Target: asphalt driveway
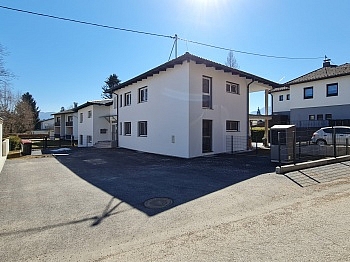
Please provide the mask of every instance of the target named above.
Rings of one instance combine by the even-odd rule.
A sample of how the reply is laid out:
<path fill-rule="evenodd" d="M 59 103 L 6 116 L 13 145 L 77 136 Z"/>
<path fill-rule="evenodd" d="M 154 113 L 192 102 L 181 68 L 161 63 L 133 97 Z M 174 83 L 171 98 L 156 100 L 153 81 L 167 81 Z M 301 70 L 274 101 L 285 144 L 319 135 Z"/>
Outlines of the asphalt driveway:
<path fill-rule="evenodd" d="M 349 221 L 350 217 L 350 175 L 333 180 L 302 188 L 285 176 L 275 174 L 268 156 L 251 154 L 204 157 L 189 160 L 161 156 L 120 149 L 102 150 L 104 149 L 75 149 L 67 155 L 32 157 L 7 160 L 0 176 L 0 256 L 2 261 L 287 261 L 350 261 Z M 148 201 L 156 199 L 152 206 Z"/>

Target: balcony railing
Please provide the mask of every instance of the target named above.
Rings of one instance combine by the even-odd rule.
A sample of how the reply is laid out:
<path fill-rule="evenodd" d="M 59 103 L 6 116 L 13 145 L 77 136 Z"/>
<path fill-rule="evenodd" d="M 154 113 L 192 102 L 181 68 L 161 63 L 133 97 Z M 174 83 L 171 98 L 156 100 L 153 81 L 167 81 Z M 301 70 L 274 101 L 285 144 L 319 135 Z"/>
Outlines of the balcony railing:
<path fill-rule="evenodd" d="M 66 123 L 67 128 L 68 127 L 72 127 L 73 125 L 73 121 L 69 121 L 67 122 Z"/>
<path fill-rule="evenodd" d="M 55 122 L 55 126 L 60 126 L 61 125 L 59 121 L 57 122 Z"/>

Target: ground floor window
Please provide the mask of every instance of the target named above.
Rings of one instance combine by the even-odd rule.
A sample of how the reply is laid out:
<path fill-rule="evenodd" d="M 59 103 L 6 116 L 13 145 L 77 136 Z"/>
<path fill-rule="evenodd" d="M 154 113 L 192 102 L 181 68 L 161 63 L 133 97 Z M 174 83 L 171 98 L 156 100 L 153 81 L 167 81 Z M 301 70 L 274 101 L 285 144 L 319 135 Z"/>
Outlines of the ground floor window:
<path fill-rule="evenodd" d="M 131 122 L 124 122 L 124 135 L 126 136 L 130 136 L 131 134 Z"/>
<path fill-rule="evenodd" d="M 138 124 L 138 136 L 147 136 L 147 121 L 139 121 Z"/>
<path fill-rule="evenodd" d="M 88 135 L 87 138 L 87 143 L 92 143 L 92 136 Z"/>
<path fill-rule="evenodd" d="M 237 121 L 227 120 L 226 123 L 226 131 L 232 132 L 237 131 L 239 131 L 239 125 L 240 127 L 239 123 L 241 122 Z"/>
<path fill-rule="evenodd" d="M 107 129 L 100 129 L 100 134 L 106 134 L 107 133 Z"/>
<path fill-rule="evenodd" d="M 83 135 L 80 135 L 79 138 L 79 144 L 82 145 L 83 145 Z"/>

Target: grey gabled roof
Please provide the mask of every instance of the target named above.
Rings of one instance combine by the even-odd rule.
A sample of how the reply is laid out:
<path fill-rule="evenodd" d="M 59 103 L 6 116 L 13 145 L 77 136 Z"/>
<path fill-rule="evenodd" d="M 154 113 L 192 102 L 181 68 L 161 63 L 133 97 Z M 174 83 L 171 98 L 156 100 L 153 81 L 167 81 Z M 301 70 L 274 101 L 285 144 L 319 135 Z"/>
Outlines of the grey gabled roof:
<path fill-rule="evenodd" d="M 290 81 L 284 84 L 288 86 L 296 84 L 314 81 L 319 80 L 326 79 L 343 76 L 350 75 L 350 64 L 348 63 L 338 66 L 334 65 L 323 67 L 314 71 L 297 78 Z"/>
<path fill-rule="evenodd" d="M 187 52 L 185 54 L 179 57 L 169 61 L 165 63 L 146 72 L 120 84 L 114 88 L 105 91 L 111 93 L 114 91 L 125 87 L 147 78 L 156 74 L 162 71 L 166 71 L 169 68 L 173 68 L 176 64 L 181 64 L 185 61 L 193 61 L 198 64 L 203 64 L 208 67 L 212 67 L 218 70 L 222 70 L 225 72 L 229 72 L 235 75 L 249 79 L 268 85 L 272 87 L 279 87 L 280 85 L 274 82 L 252 74 L 236 69 L 214 62 L 197 56 L 191 54 Z"/>

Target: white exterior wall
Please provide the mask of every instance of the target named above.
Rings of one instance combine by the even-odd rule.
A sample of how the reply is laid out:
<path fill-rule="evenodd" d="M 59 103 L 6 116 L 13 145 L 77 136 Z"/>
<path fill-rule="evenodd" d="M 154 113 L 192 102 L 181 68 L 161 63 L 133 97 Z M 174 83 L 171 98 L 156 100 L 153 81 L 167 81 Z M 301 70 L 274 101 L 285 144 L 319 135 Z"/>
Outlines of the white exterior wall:
<path fill-rule="evenodd" d="M 117 94 L 123 96 L 123 107 L 118 106 L 118 112 L 119 132 L 118 136 L 119 140 L 119 146 L 131 149 L 154 153 L 189 158 L 189 71 L 188 63 L 181 64 L 160 73 L 129 86 L 116 91 Z M 138 103 L 138 89 L 146 86 L 148 89 L 148 101 L 143 103 Z M 147 137 L 138 137 L 138 121 L 147 121 Z M 124 93 L 131 91 L 131 106 L 124 106 Z M 131 136 L 124 136 L 124 122 L 131 122 Z M 117 103 L 120 104 L 120 97 Z"/>
<path fill-rule="evenodd" d="M 238 76 L 234 76 L 230 73 L 226 73 L 204 65 L 198 65 L 191 61 L 190 80 L 190 95 L 191 99 L 190 106 L 190 152 L 189 157 L 193 157 L 203 155 L 202 150 L 202 119 L 212 120 L 212 149 L 214 154 L 219 153 L 226 152 L 226 136 L 236 136 L 240 143 L 236 146 L 235 150 L 245 150 L 247 145 L 247 84 L 247 80 Z M 212 77 L 212 109 L 202 109 L 202 76 Z M 226 120 L 239 121 L 240 125 L 239 132 L 226 132 Z M 240 94 L 226 93 L 226 81 L 233 82 L 240 85 Z"/>
<path fill-rule="evenodd" d="M 86 147 L 93 146 L 93 140 L 92 141 L 92 143 L 88 143 L 87 138 L 87 136 L 92 136 L 92 139 L 93 139 L 93 113 L 91 118 L 88 118 L 88 111 L 93 110 L 93 106 L 91 105 L 86 107 L 85 107 L 78 110 L 78 147 Z M 81 142 L 80 136 L 82 135 L 83 136 L 83 140 L 81 144 Z M 83 116 L 82 122 L 80 116 L 82 112 Z"/>
<path fill-rule="evenodd" d="M 317 107 L 324 106 L 345 105 L 349 105 L 350 89 L 350 76 L 343 76 L 345 77 L 340 77 L 321 80 L 310 82 L 293 85 L 290 87 L 291 97 L 291 102 L 290 109 L 298 108 Z M 334 83 L 338 83 L 338 96 L 326 97 L 326 88 L 327 84 L 331 84 Z M 304 99 L 304 87 L 313 87 L 313 99 Z"/>
<path fill-rule="evenodd" d="M 100 141 L 108 141 L 112 140 L 110 127 L 110 123 L 103 116 L 109 115 L 110 113 L 110 106 L 100 105 L 93 105 L 93 111 L 92 109 L 93 119 L 93 144 L 94 144 Z M 108 131 L 104 134 L 101 134 L 100 131 L 102 129 L 106 129 Z"/>
<path fill-rule="evenodd" d="M 290 111 L 291 104 L 291 100 L 287 100 L 287 94 L 291 94 L 289 90 L 283 90 L 285 91 L 276 92 L 272 93 L 273 99 L 273 111 L 276 112 L 283 112 Z M 279 96 L 282 95 L 283 95 L 283 101 L 279 101 Z M 292 95 L 290 95 L 290 99 L 292 99 Z"/>
<path fill-rule="evenodd" d="M 100 116 L 109 115 L 110 110 L 110 106 L 100 105 L 90 105 L 83 108 L 79 109 L 77 115 L 78 115 L 77 119 L 78 123 L 78 134 L 77 138 L 79 147 L 89 147 L 100 141 L 106 141 L 111 140 L 110 125 L 106 119 Z M 100 134 L 100 129 L 107 129 L 107 134 Z M 87 136 L 91 136 L 92 138 L 91 144 L 87 142 Z M 80 122 L 80 114 L 83 113 L 83 120 L 84 121 Z M 80 138 L 81 134 L 83 137 L 83 144 L 80 143 Z M 88 118 L 88 112 L 91 111 L 91 116 L 92 117 Z"/>

